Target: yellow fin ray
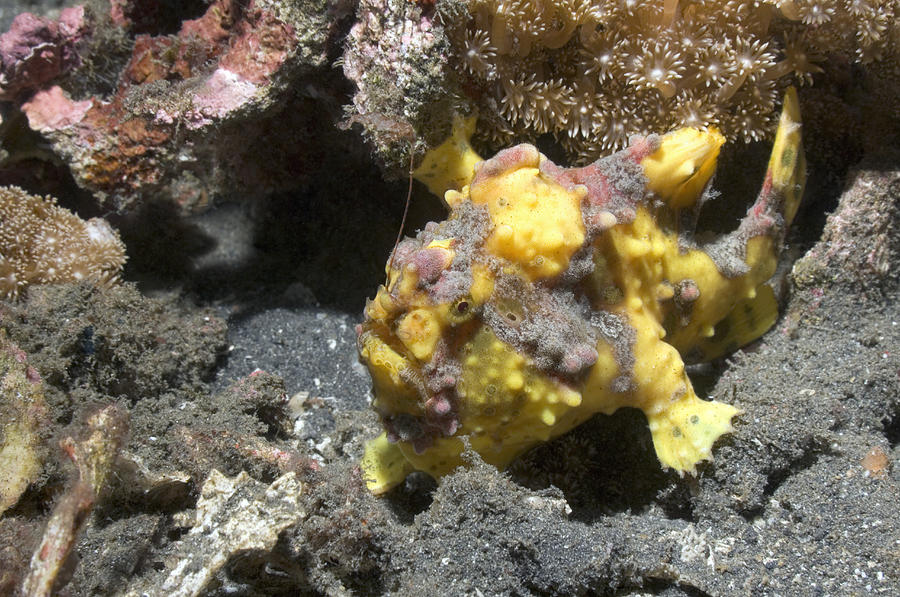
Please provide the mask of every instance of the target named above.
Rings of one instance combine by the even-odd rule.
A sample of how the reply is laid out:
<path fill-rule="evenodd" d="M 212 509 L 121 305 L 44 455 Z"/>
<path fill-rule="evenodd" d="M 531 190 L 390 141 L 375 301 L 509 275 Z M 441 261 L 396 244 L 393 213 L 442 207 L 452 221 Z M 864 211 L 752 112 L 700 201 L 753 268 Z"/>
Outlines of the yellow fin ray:
<path fill-rule="evenodd" d="M 648 414 L 648 421 L 657 455 L 661 463 L 680 472 L 695 472 L 696 463 L 711 458 L 712 446 L 719 437 L 732 431 L 731 419 L 741 411 L 730 405 L 713 401 L 705 401 L 698 398 L 692 392 L 688 392 L 681 398 L 658 414 Z"/>
<path fill-rule="evenodd" d="M 714 128 L 705 130 L 682 128 L 663 136 L 659 148 L 640 162 L 648 179 L 648 188 L 675 209 L 681 209 L 693 206 L 699 198 L 715 171 L 718 154 L 726 139 Z"/>
<path fill-rule="evenodd" d="M 766 181 L 771 176 L 773 191 L 784 194 L 783 214 L 786 226 L 790 225 L 796 213 L 804 189 L 806 176 L 806 162 L 802 144 L 800 111 L 796 88 L 790 87 L 785 95 L 782 111 L 767 170 Z"/>
<path fill-rule="evenodd" d="M 691 349 L 691 362 L 707 362 L 730 353 L 758 339 L 775 324 L 778 314 L 778 304 L 773 289 L 767 283 L 757 287 L 755 297 L 741 300 L 733 308 L 726 317 L 715 325 L 713 337 L 699 339 Z"/>
<path fill-rule="evenodd" d="M 374 494 L 378 495 L 384 493 L 393 487 L 403 482 L 414 469 L 397 444 L 389 442 L 384 431 L 376 438 L 367 442 L 365 446 L 365 452 L 361 466 L 367 488 Z"/>

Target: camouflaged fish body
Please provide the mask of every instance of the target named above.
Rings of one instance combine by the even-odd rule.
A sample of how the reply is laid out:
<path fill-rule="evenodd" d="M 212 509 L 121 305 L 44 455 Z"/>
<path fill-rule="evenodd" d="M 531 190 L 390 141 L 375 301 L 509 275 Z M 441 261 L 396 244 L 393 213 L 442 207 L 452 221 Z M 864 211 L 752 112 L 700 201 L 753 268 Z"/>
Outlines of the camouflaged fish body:
<path fill-rule="evenodd" d="M 730 430 L 736 407 L 696 397 L 683 361 L 715 358 L 758 337 L 773 324 L 778 309 L 767 282 L 773 275 L 785 232 L 802 194 L 804 168 L 795 93 L 789 92 L 762 191 L 736 231 L 707 246 L 696 245 L 687 229 L 712 176 L 722 139 L 718 132 L 689 129 L 633 140 L 630 148 L 582 168 L 560 168 L 527 143 L 502 151 L 488 161 L 479 161 L 461 132 L 429 153 L 416 176 L 443 195 L 451 213 L 446 221 L 428 224 L 415 238 L 402 241 L 389 264 L 388 282 L 367 305 L 358 340 L 361 358 L 372 374 L 376 407 L 386 428 L 385 434 L 368 444 L 363 467 L 370 488 L 379 494 L 400 482 L 414 469 L 440 477 L 462 463 L 463 436 L 485 460 L 502 468 L 535 444 L 563 434 L 597 413 L 611 413 L 622 407 L 640 408 L 646 415 L 658 457 L 663 465 L 691 473 L 698 462 L 710 458 L 714 441 Z M 461 174 L 475 167 L 470 182 Z"/>

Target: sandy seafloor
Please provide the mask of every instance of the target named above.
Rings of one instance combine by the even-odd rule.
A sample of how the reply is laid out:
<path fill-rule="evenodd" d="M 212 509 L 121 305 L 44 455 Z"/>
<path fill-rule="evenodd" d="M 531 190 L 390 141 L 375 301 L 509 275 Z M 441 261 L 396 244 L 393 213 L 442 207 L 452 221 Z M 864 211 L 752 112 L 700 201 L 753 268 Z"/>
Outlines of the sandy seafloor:
<path fill-rule="evenodd" d="M 660 471 L 642 414 L 628 411 L 598 417 L 565 437 L 533 451 L 505 474 L 479 464 L 435 483 L 423 477 L 414 478 L 384 498 L 374 500 L 358 487 L 342 498 L 355 527 L 365 519 L 366 533 L 350 528 L 351 542 L 317 563 L 326 569 L 318 589 L 324 593 L 490 595 L 569 594 L 666 595 L 831 595 L 896 594 L 900 589 L 900 531 L 897 412 L 900 401 L 900 310 L 894 281 L 849 271 L 858 259 L 809 259 L 817 284 L 792 284 L 784 316 L 764 338 L 720 363 L 695 370 L 695 382 L 707 395 L 741 407 L 735 431 L 717 444 L 714 462 L 704 464 L 695 478 Z M 214 388 L 259 368 L 283 377 L 288 394 L 309 397 L 294 427 L 293 439 L 322 459 L 323 469 L 358 462 L 361 438 L 369 436 L 375 418 L 366 412 L 368 377 L 356 360 L 354 325 L 367 294 L 353 287 L 364 275 L 347 275 L 348 290 L 337 292 L 320 279 L 337 249 L 324 247 L 298 256 L 299 283 L 282 279 L 268 294 L 264 283 L 241 294 L 206 301 L 228 319 L 228 354 L 215 372 Z M 197 220 L 200 229 L 231 231 L 216 251 L 197 260 L 197 267 L 215 269 L 218 280 L 210 286 L 194 281 L 197 296 L 235 291 L 224 280 L 225 263 L 246 252 L 239 229 L 248 222 L 239 206 L 226 206 Z M 896 161 L 881 162 L 859 175 L 881 179 L 896 227 L 898 188 Z M 822 228 L 819 215 L 805 213 L 797 227 L 794 254 L 810 248 L 801 227 Z M 345 238 L 364 238 L 347 221 L 330 221 L 325 213 L 326 228 Z M 253 594 L 258 585 L 224 582 L 221 591 Z M 865 253 L 869 229 L 854 240 Z M 324 514 L 321 525 L 336 525 L 334 512 Z M 359 540 L 370 551 L 359 561 Z M 340 474 L 323 482 L 343 485 Z M 884 453 L 887 464 L 866 457 Z M 403 186 L 384 189 L 402 196 Z M 268 257 L 256 253 L 263 270 Z"/>
<path fill-rule="evenodd" d="M 701 395 L 734 404 L 744 411 L 694 477 L 660 470 L 643 416 L 635 410 L 597 417 L 567 435 L 532 451 L 504 473 L 477 461 L 437 483 L 420 474 L 380 499 L 367 493 L 357 471 L 364 441 L 378 432 L 365 368 L 357 362 L 355 326 L 380 280 L 402 210 L 406 182 L 384 183 L 375 165 L 336 154 L 320 180 L 253 205 L 229 201 L 185 220 L 165 211 L 145 213 L 118 221 L 131 258 L 121 287 L 107 292 L 74 286 L 39 289 L 24 302 L 2 305 L 2 323 L 51 386 L 47 400 L 57 417 L 46 435 L 57 442 L 91 409 L 114 401 L 131 416 L 125 455 L 146 468 L 143 474 L 121 468 L 90 514 L 57 587 L 63 595 L 172 594 L 178 566 L 202 570 L 229 541 L 209 537 L 248 504 L 230 504 L 203 540 L 183 520 L 196 508 L 201 485 L 213 468 L 230 477 L 245 471 L 263 488 L 290 470 L 304 483 L 292 520 L 264 550 L 243 544 L 192 595 L 654 595 L 695 597 L 737 595 L 900 595 L 900 308 L 897 269 L 900 264 L 900 153 L 877 145 L 838 177 L 811 160 L 811 184 L 789 241 L 789 256 L 805 260 L 786 279 L 787 296 L 779 322 L 762 339 L 715 364 L 691 371 Z M 57 454 L 43 477 L 4 518 L 0 543 L 3 564 L 24 569 L 51 510 L 71 479 L 71 468 Z M 442 215 L 440 204 L 417 187 L 407 233 Z M 291 517 L 275 506 L 236 532 L 245 539 L 267 527 L 267 513 Z M 293 456 L 288 464 L 260 453 L 266 445 Z"/>

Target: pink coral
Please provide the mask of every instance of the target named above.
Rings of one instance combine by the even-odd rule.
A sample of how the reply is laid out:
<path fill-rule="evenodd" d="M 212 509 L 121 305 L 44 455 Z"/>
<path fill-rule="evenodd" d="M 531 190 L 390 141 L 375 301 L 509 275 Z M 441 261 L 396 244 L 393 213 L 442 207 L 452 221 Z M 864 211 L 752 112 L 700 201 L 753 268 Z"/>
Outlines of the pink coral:
<path fill-rule="evenodd" d="M 28 13 L 22 13 L 15 18 L 9 31 L 0 36 L 0 99 L 13 99 L 40 87 L 79 63 L 79 58 L 75 50 L 75 44 L 84 36 L 88 29 L 84 16 L 84 8 L 80 6 L 63 9 L 57 22 Z"/>
<path fill-rule="evenodd" d="M 148 14 L 161 10 L 154 3 L 116 0 L 105 15 L 92 11 L 86 20 L 95 24 L 85 44 L 79 45 L 80 58 L 68 44 L 82 31 L 75 16 L 86 13 L 82 8 L 65 11 L 58 23 L 27 15 L 18 18 L 12 31 L 0 40 L 3 74 L 11 83 L 2 89 L 8 99 L 17 99 L 32 128 L 42 133 L 60 158 L 68 164 L 77 183 L 92 193 L 105 207 L 123 211 L 149 195 L 169 197 L 188 211 L 204 207 L 212 195 L 255 196 L 288 183 L 297 184 L 296 163 L 303 137 L 288 133 L 313 116 L 313 112 L 289 108 L 289 102 L 299 102 L 293 90 L 308 85 L 302 78 L 326 66 L 327 36 L 333 34 L 328 15 L 316 5 L 286 6 L 274 0 L 214 0 L 200 17 L 181 22 L 177 34 L 165 35 L 148 25 Z M 65 80 L 59 77 L 73 60 L 88 65 L 103 61 L 103 39 L 133 40 L 129 56 L 125 50 L 121 70 L 110 74 L 116 82 L 111 90 L 90 84 L 89 73 L 73 70 Z M 248 121 L 259 131 L 273 130 L 267 141 L 247 137 Z M 25 87 L 38 91 L 32 98 L 22 94 Z M 37 58 L 49 52 L 47 60 Z"/>
<path fill-rule="evenodd" d="M 202 87 L 196 94 L 189 110 L 166 114 L 167 120 L 172 121 L 179 117 L 187 119 L 189 128 L 197 128 L 211 124 L 251 101 L 258 87 L 240 75 L 224 68 L 218 68 L 204 83 Z"/>
<path fill-rule="evenodd" d="M 75 101 L 68 98 L 59 86 L 54 86 L 49 89 L 37 92 L 31 99 L 22 106 L 22 110 L 27 116 L 32 129 L 41 132 L 49 132 L 60 128 L 72 126 L 80 122 L 92 106 L 91 100 Z"/>

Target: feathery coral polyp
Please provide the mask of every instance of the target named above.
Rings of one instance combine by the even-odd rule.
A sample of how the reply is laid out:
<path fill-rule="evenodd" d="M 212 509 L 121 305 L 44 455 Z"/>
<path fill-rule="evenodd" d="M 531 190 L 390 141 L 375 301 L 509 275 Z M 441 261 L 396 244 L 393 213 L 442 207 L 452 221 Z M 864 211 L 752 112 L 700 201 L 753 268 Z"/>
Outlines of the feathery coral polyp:
<path fill-rule="evenodd" d="M 482 117 L 477 134 L 495 141 L 533 139 L 542 133 L 552 133 L 575 161 L 588 162 L 625 146 L 630 135 L 667 131 L 683 126 L 716 126 L 727 139 L 757 140 L 770 137 L 778 117 L 773 102 L 791 82 L 810 84 L 826 55 L 841 55 L 863 62 L 900 57 L 900 16 L 897 2 L 812 0 L 653 0 L 637 2 L 610 0 L 451 0 L 437 5 L 452 44 L 456 71 Z M 547 85 L 553 88 L 553 105 L 569 107 L 565 112 L 546 104 Z"/>
<path fill-rule="evenodd" d="M 29 285 L 65 282 L 90 281 L 100 284 L 107 284 L 116 281 L 126 260 L 125 250 L 117 232 L 103 219 L 95 218 L 85 221 L 66 209 L 59 207 L 54 198 L 31 195 L 17 187 L 0 187 L 0 297 L 15 298 Z"/>

